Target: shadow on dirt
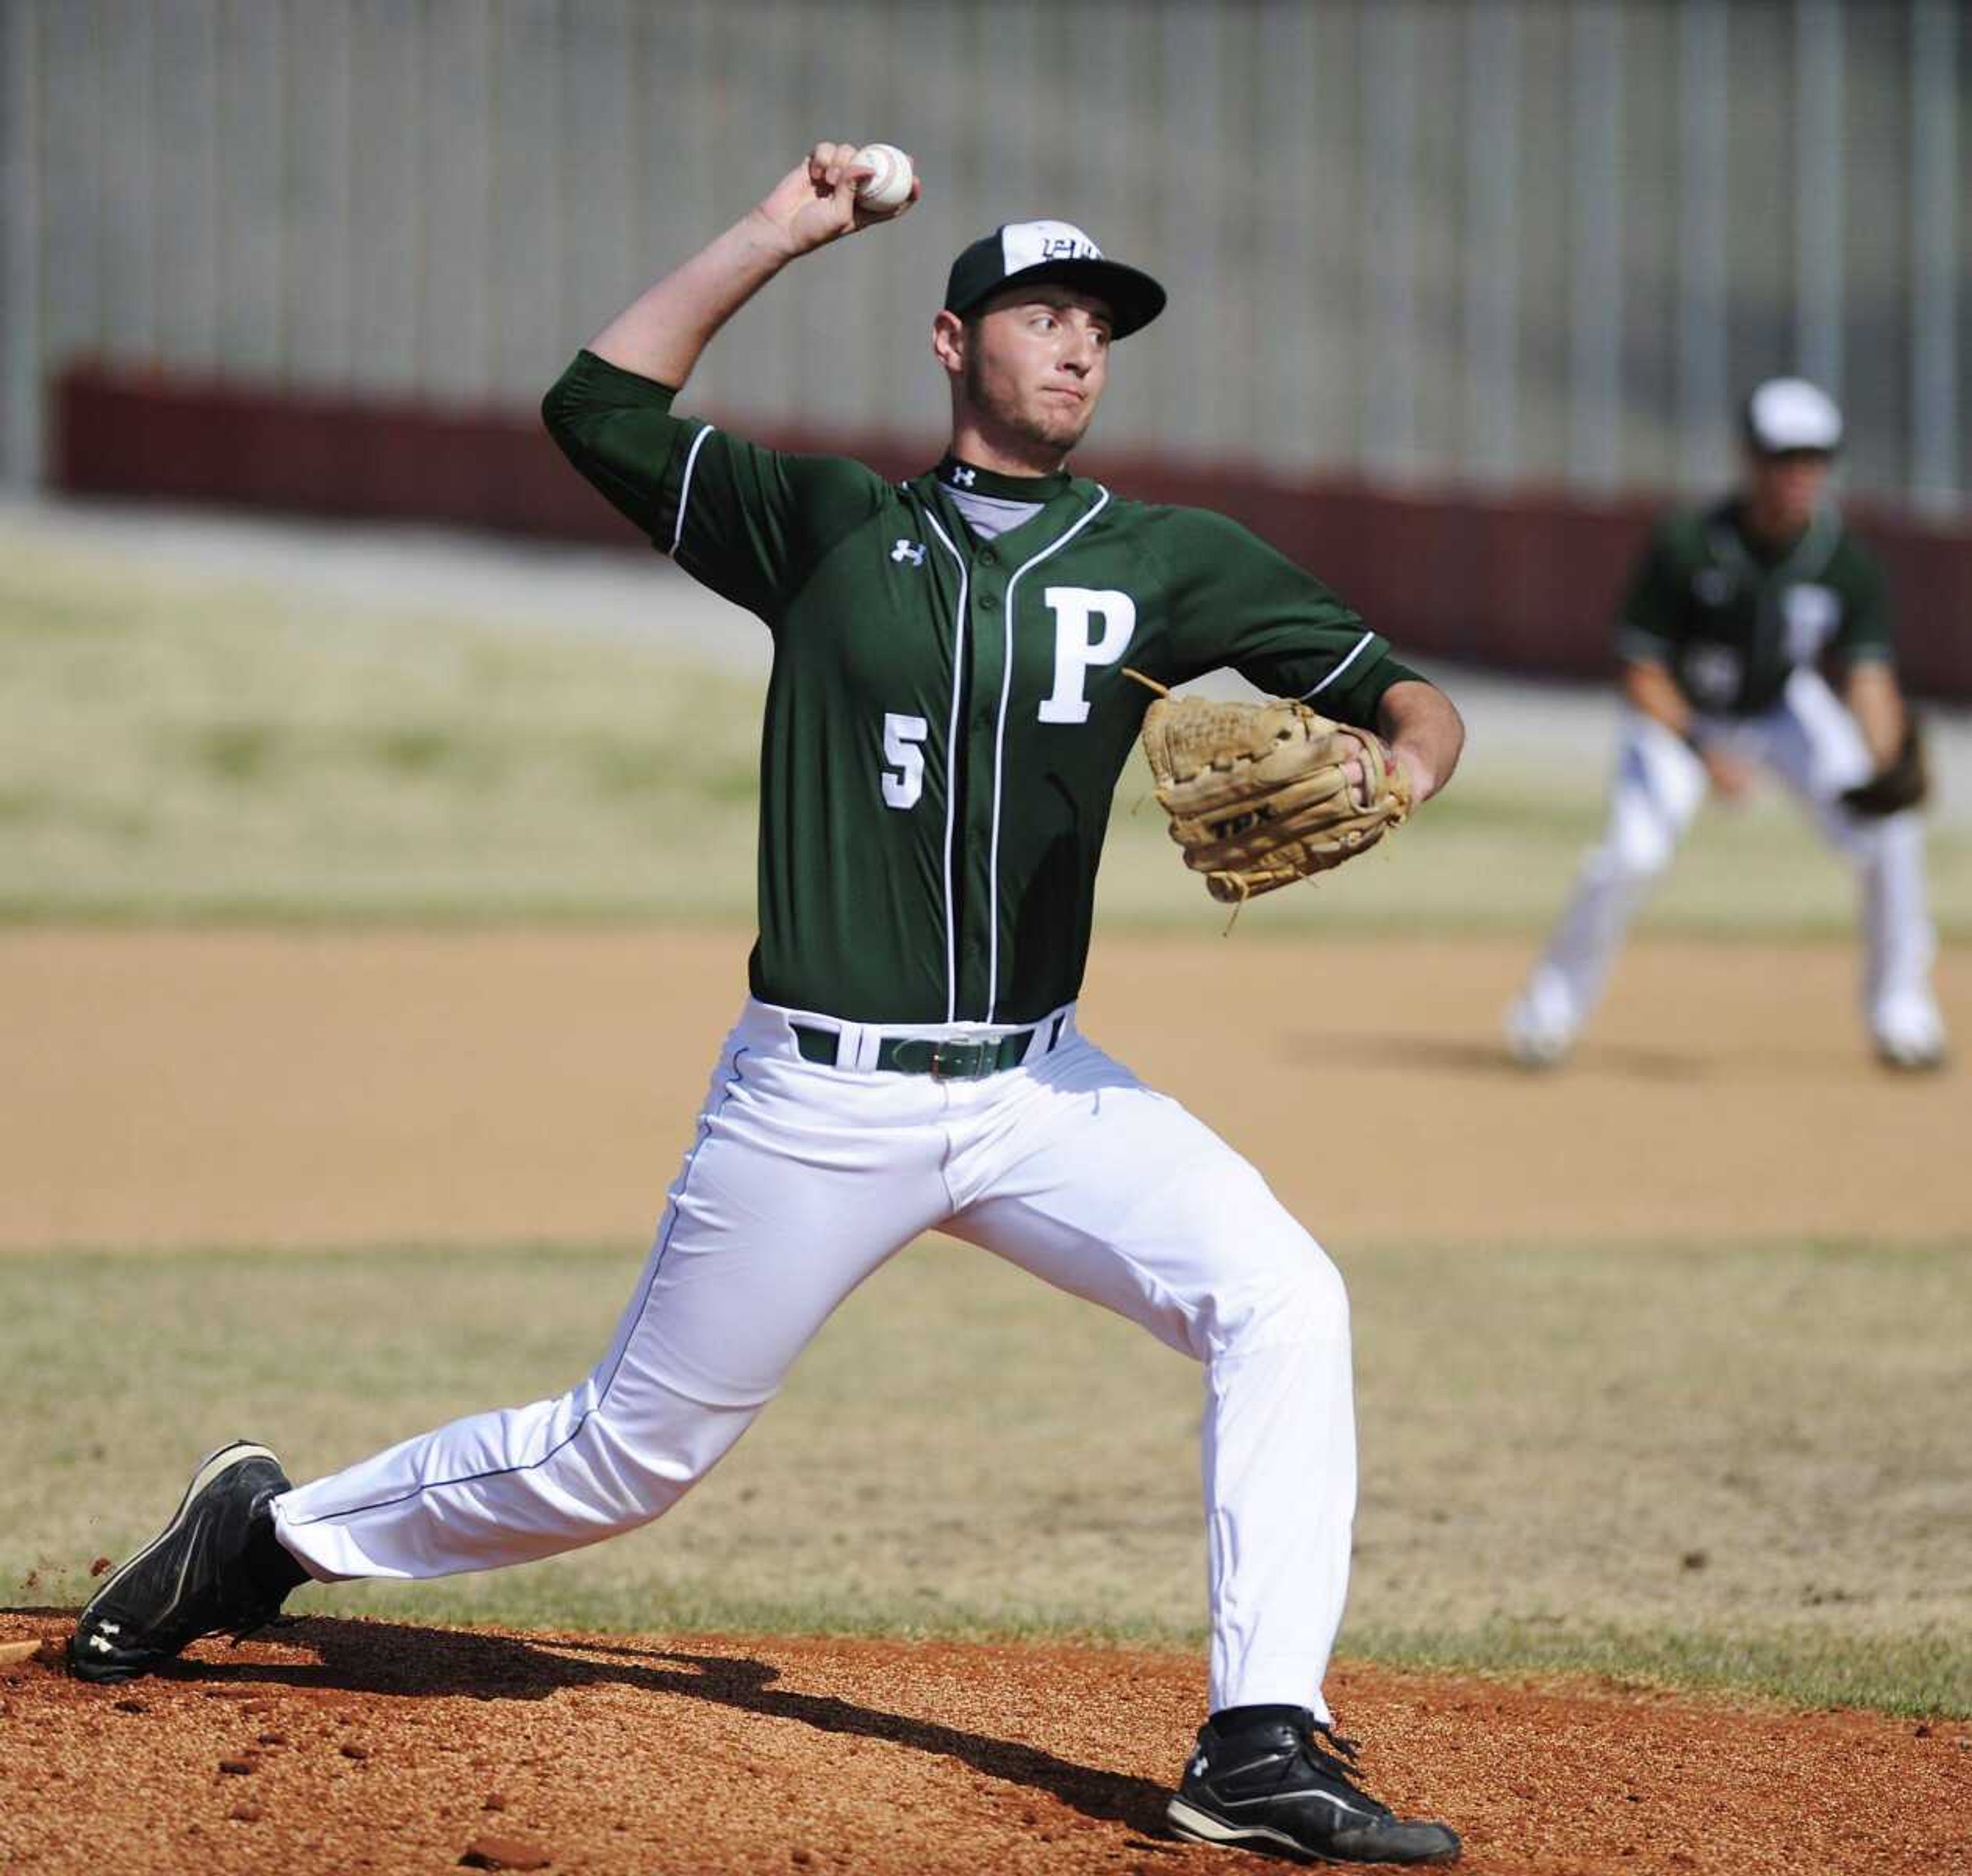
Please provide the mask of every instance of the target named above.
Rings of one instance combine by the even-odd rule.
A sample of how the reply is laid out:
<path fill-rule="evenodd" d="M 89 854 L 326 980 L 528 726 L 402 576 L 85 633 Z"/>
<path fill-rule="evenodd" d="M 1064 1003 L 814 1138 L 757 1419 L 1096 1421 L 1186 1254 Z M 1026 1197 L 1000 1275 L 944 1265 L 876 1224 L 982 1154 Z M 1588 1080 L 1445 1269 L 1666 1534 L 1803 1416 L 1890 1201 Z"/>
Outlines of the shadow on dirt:
<path fill-rule="evenodd" d="M 1488 1039 L 1407 1035 L 1318 1036 L 1304 1033 L 1289 1038 L 1281 1052 L 1310 1066 L 1353 1062 L 1366 1067 L 1410 1069 L 1422 1072 L 1508 1078 L 1523 1082 L 1541 1082 L 1553 1072 L 1527 1066 L 1515 1060 L 1501 1042 Z M 1590 1040 L 1584 1044 L 1568 1065 L 1572 1075 L 1592 1074 L 1621 1079 L 1693 1083 L 1711 1078 L 1716 1065 L 1696 1055 L 1666 1049 Z"/>
<path fill-rule="evenodd" d="M 886 1741 L 934 1756 L 952 1757 L 986 1776 L 1048 1793 L 1086 1816 L 1161 1838 L 1168 1790 L 1150 1781 L 1079 1764 L 1017 1742 L 775 1685 L 782 1670 L 756 1659 L 670 1651 L 627 1640 L 517 1637 L 487 1631 L 455 1631 L 378 1621 L 305 1617 L 280 1623 L 262 1639 L 315 1652 L 320 1664 L 223 1659 L 172 1664 L 158 1679 L 266 1684 L 385 1697 L 464 1697 L 493 1701 L 543 1699 L 563 1689 L 610 1684 L 730 1707 L 834 1733 Z"/>

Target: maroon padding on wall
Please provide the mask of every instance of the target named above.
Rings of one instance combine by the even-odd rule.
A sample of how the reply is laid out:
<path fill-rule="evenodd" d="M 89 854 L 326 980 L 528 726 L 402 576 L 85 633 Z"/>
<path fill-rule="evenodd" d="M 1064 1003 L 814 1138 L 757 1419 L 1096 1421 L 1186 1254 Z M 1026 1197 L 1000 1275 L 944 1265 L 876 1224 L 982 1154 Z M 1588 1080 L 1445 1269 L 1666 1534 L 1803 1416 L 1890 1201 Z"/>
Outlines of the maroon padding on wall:
<path fill-rule="evenodd" d="M 414 520 L 488 530 L 632 543 L 636 534 L 571 473 L 540 425 L 514 413 L 247 389 L 239 385 L 122 374 L 78 365 L 57 378 L 54 402 L 52 482 L 67 491 L 354 518 Z"/>
<path fill-rule="evenodd" d="M 430 524 L 632 545 L 638 537 L 566 465 L 532 413 L 349 398 L 145 375 L 79 364 L 61 374 L 54 390 L 52 481 L 67 492 Z M 1233 516 L 1317 573 L 1408 652 L 1555 676 L 1593 675 L 1610 669 L 1609 618 L 1656 504 L 1636 500 L 1600 504 L 1555 494 L 1400 492 L 1332 481 L 1287 483 L 1238 467 L 1186 465 L 1097 452 L 1076 465 L 1135 499 L 1205 506 Z M 1851 514 L 1888 563 L 1899 602 L 1900 664 L 1912 689 L 1930 696 L 1972 700 L 1972 522 L 1944 527 L 1854 504 Z M 936 449 L 886 438 L 778 433 L 761 441 L 850 455 L 894 479 L 926 467 Z"/>

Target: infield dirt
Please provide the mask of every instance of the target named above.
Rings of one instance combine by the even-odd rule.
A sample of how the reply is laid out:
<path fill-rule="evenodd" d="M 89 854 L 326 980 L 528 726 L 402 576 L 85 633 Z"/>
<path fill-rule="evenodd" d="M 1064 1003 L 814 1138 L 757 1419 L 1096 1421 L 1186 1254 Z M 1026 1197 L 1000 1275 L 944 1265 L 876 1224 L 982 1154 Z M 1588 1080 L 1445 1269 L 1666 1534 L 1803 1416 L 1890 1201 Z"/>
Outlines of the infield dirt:
<path fill-rule="evenodd" d="M 439 933 L 18 931 L 0 936 L 0 1033 L 8 1039 L 0 1123 L 9 1161 L 0 1246 L 645 1240 L 687 1143 L 722 1037 L 743 997 L 746 938 L 735 931 L 634 930 Z M 1148 1081 L 1175 1094 L 1246 1154 L 1324 1241 L 1488 1242 L 1798 1235 L 1926 1239 L 1972 1222 L 1964 1073 L 1898 1080 L 1872 1064 L 1855 1010 L 1853 950 L 1846 945 L 1641 941 L 1625 957 L 1607 1010 L 1565 1074 L 1518 1072 L 1499 1045 L 1497 1020 L 1530 955 L 1523 941 L 1278 940 L 1238 928 L 1229 938 L 1098 937 L 1083 1026 Z M 1958 1035 L 1972 1035 L 1972 948 L 1954 947 L 1941 959 L 1941 990 Z"/>

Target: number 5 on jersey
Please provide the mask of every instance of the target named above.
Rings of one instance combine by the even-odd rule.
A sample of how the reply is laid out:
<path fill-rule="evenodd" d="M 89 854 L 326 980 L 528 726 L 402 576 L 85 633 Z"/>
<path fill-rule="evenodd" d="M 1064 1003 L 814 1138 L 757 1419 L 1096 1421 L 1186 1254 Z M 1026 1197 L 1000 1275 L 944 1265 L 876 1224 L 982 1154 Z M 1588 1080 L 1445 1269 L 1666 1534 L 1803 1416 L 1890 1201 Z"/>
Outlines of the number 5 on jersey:
<path fill-rule="evenodd" d="M 890 713 L 883 718 L 883 746 L 886 760 L 891 765 L 882 773 L 882 791 L 886 806 L 895 810 L 908 810 L 916 804 L 922 793 L 924 756 L 921 746 L 928 734 L 928 721 L 922 716 Z"/>

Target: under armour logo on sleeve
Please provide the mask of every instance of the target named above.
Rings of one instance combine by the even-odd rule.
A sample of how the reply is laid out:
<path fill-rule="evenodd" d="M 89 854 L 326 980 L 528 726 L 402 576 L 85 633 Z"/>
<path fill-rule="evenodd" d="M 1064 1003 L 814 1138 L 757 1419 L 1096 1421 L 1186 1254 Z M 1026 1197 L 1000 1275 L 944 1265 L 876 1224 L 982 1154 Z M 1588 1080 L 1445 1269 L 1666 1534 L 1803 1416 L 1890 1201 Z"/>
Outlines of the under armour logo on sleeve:
<path fill-rule="evenodd" d="M 907 562 L 914 567 L 922 566 L 925 560 L 928 548 L 922 543 L 914 543 L 906 538 L 900 537 L 896 542 L 889 557 L 892 562 L 900 564 Z"/>

